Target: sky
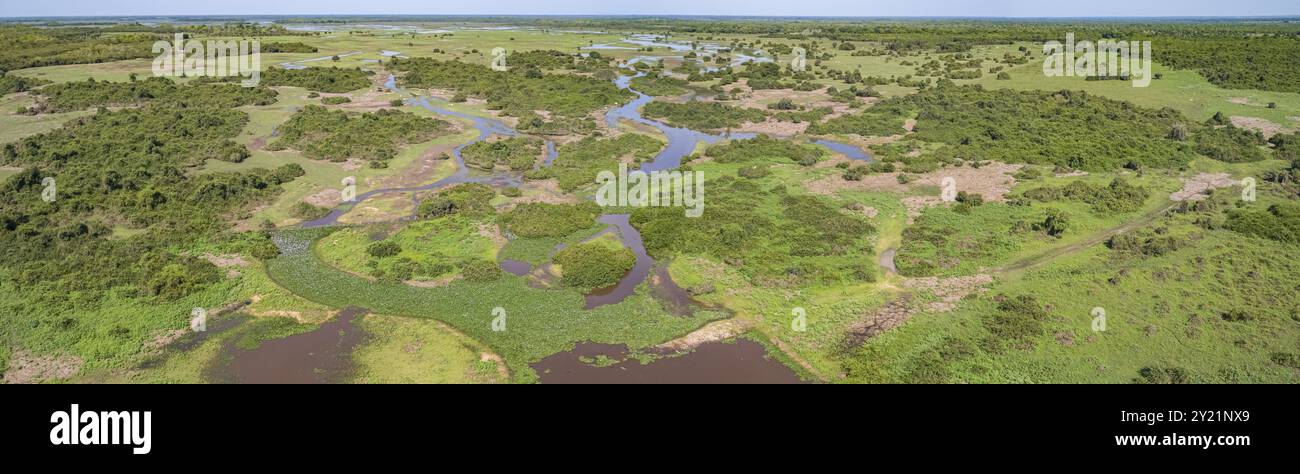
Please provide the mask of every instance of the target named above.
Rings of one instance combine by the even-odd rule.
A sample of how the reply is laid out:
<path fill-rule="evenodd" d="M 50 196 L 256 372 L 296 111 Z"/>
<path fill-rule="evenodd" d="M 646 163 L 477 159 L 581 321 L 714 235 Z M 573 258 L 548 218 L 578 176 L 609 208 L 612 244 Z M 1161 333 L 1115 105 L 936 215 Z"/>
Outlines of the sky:
<path fill-rule="evenodd" d="M 728 15 L 755 16 L 920 16 L 1005 17 L 1278 16 L 1300 16 L 1300 0 L 1290 0 L 978 0 L 633 0 L 340 0 L 44 0 L 38 1 L 4 0 L 0 6 L 0 17 L 53 16 L 336 14 L 439 14 L 596 15 Z"/>

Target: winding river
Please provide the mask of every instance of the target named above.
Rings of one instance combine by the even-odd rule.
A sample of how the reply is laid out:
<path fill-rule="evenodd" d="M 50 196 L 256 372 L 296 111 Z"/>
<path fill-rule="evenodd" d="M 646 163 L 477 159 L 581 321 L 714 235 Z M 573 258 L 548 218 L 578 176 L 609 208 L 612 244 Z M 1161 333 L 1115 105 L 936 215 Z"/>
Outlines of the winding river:
<path fill-rule="evenodd" d="M 509 137 L 516 136 L 518 132 L 500 120 L 455 111 L 446 107 L 444 100 L 426 96 L 407 98 L 406 103 L 424 108 L 436 114 L 470 120 L 479 133 L 477 137 L 454 148 L 451 153 L 457 169 L 452 175 L 429 184 L 413 187 L 374 189 L 357 195 L 354 201 L 340 204 L 323 217 L 302 223 L 303 228 L 338 225 L 338 219 L 360 203 L 381 194 L 426 191 L 462 183 L 481 183 L 498 187 L 519 186 L 522 182 L 522 174 L 514 172 L 496 172 L 485 175 L 474 175 L 465 164 L 461 152 L 467 146 L 485 140 L 494 135 Z M 605 120 L 610 127 L 615 127 L 623 120 L 652 127 L 664 134 L 668 143 L 651 161 L 643 164 L 640 169 L 647 172 L 670 170 L 680 167 L 682 158 L 693 152 L 700 143 L 713 144 L 725 139 L 748 139 L 757 135 L 751 133 L 711 134 L 685 128 L 674 127 L 642 117 L 640 109 L 655 98 L 630 87 L 631 80 L 646 73 L 640 72 L 633 75 L 622 75 L 615 80 L 616 86 L 637 94 L 635 99 L 606 113 Z M 628 222 L 628 214 L 604 214 L 598 220 L 609 226 L 601 233 L 616 232 L 624 245 L 633 251 L 636 256 L 634 268 L 616 285 L 594 291 L 586 297 L 586 309 L 620 302 L 633 293 L 649 274 L 656 262 L 646 253 L 640 234 Z M 548 140 L 546 144 L 546 157 L 542 166 L 551 166 L 557 156 L 555 144 Z M 502 262 L 503 270 L 518 275 L 526 271 L 520 262 Z M 390 75 L 384 86 L 394 92 L 403 92 L 396 84 L 396 78 Z M 670 282 L 666 282 L 668 287 L 677 288 Z"/>
<path fill-rule="evenodd" d="M 733 343 L 705 343 L 689 354 L 668 358 L 649 365 L 620 363 L 617 367 L 598 367 L 580 361 L 588 352 L 618 354 L 619 347 L 584 344 L 571 351 L 557 353 L 534 365 L 544 382 L 607 382 L 794 383 L 800 380 L 790 368 L 767 357 L 762 345 L 746 340 Z M 346 361 L 340 357 L 359 341 L 351 319 L 365 310 L 350 308 L 319 331 L 265 343 L 254 351 L 236 351 L 231 369 L 233 380 L 246 382 L 275 381 L 323 382 L 346 370 Z M 471 173 L 460 153 L 466 147 L 494 136 L 516 136 L 518 132 L 500 120 L 449 110 L 446 100 L 420 95 L 404 101 L 437 114 L 469 120 L 478 131 L 477 137 L 452 149 L 457 171 L 447 177 L 423 186 L 375 189 L 357 195 L 354 201 L 338 205 L 325 216 L 302 224 L 305 228 L 337 225 L 339 218 L 363 201 L 382 194 L 408 192 L 417 200 L 415 193 L 462 183 L 481 183 L 499 187 L 521 185 L 522 174 L 515 172 Z M 692 301 L 688 293 L 672 281 L 666 269 L 647 254 L 639 232 L 629 224 L 629 214 L 601 214 L 598 221 L 608 226 L 597 235 L 614 232 L 637 257 L 633 269 L 615 285 L 593 291 L 585 297 L 585 309 L 622 302 L 653 273 L 655 295 L 678 310 L 685 310 Z M 646 73 L 621 75 L 613 82 L 636 95 L 635 100 L 606 112 L 606 124 L 614 128 L 623 120 L 657 129 L 667 137 L 667 145 L 650 161 L 641 165 L 643 172 L 673 170 L 702 143 L 712 144 L 727 139 L 748 139 L 757 135 L 750 133 L 712 134 L 672 126 L 642 117 L 640 109 L 655 98 L 630 88 L 631 80 Z M 870 160 L 869 156 L 853 146 L 822 139 L 817 143 L 856 160 Z M 502 268 L 513 275 L 526 275 L 532 267 L 527 262 L 501 261 Z M 555 143 L 547 140 L 544 166 L 551 166 L 557 157 Z M 391 74 L 384 85 L 393 92 L 402 92 Z M 262 364 L 267 360 L 281 360 L 280 364 Z"/>

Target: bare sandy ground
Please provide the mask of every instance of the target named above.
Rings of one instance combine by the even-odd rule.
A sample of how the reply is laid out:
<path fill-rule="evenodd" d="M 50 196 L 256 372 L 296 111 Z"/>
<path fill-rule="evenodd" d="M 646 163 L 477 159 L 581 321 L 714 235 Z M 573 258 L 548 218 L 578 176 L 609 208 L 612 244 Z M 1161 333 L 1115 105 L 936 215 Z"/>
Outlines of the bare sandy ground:
<path fill-rule="evenodd" d="M 0 379 L 5 383 L 18 384 L 37 383 L 48 380 L 65 379 L 77 374 L 84 362 L 81 358 L 73 356 L 39 356 L 24 350 L 19 350 L 12 354 L 8 364 L 8 368 Z"/>
<path fill-rule="evenodd" d="M 993 282 L 992 276 L 987 274 L 943 278 L 935 277 L 904 279 L 903 287 L 914 292 L 928 292 L 934 295 L 937 299 L 924 305 L 919 304 L 910 293 L 906 293 L 867 315 L 861 320 L 850 327 L 847 342 L 850 347 L 855 347 L 870 338 L 901 325 L 914 316 L 923 312 L 942 313 L 952 311 L 963 298 L 974 293 L 987 291 L 986 286 Z"/>
<path fill-rule="evenodd" d="M 512 198 L 508 201 L 498 206 L 498 211 L 507 212 L 522 204 L 529 203 L 572 204 L 579 202 L 575 195 L 565 193 L 560 189 L 557 179 L 547 179 L 545 180 L 525 180 L 519 188 L 522 193 L 521 196 Z"/>
<path fill-rule="evenodd" d="M 914 175 L 917 179 L 907 184 L 900 184 L 897 179 L 901 172 L 886 173 L 867 175 L 860 181 L 850 181 L 843 179 L 841 175 L 835 174 L 804 183 L 805 188 L 815 194 L 832 195 L 842 191 L 867 191 L 901 193 L 911 193 L 920 187 L 939 187 L 945 178 L 950 177 L 955 180 L 957 190 L 981 195 L 986 202 L 1003 202 L 1007 193 L 1014 187 L 1016 181 L 1013 175 L 1024 165 L 989 162 L 977 169 L 968 164 L 960 167 L 946 167 L 929 173 Z M 931 196 L 910 196 L 902 199 L 911 217 L 919 214 L 920 210 L 926 207 L 941 205 L 942 201 L 938 195 Z"/>
<path fill-rule="evenodd" d="M 1260 131 L 1266 138 L 1270 138 L 1275 135 L 1281 133 L 1290 133 L 1295 131 L 1295 128 L 1288 128 L 1269 120 L 1255 117 L 1235 116 L 1231 116 L 1230 121 L 1235 127 Z"/>
<path fill-rule="evenodd" d="M 1208 191 L 1215 189 L 1235 186 L 1238 183 L 1228 173 L 1201 173 L 1197 175 L 1183 180 L 1183 187 L 1180 191 L 1170 194 L 1170 200 L 1175 201 L 1196 201 L 1205 199 Z"/>
<path fill-rule="evenodd" d="M 661 344 L 655 347 L 659 350 L 671 352 L 683 352 L 692 350 L 705 343 L 721 341 L 734 337 L 744 332 L 753 326 L 752 322 L 744 321 L 734 318 L 709 323 L 699 329 L 679 338 Z"/>

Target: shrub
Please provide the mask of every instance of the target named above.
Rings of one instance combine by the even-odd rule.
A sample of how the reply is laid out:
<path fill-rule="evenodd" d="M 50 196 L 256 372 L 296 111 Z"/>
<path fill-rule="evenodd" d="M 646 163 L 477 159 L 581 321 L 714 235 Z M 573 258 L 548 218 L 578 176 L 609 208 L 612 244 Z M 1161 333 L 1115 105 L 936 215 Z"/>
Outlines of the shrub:
<path fill-rule="evenodd" d="M 299 202 L 292 207 L 290 211 L 291 216 L 305 221 L 309 221 L 321 218 L 330 213 L 330 209 L 318 206 L 305 202 Z"/>
<path fill-rule="evenodd" d="M 424 142 L 445 134 L 451 126 L 448 122 L 391 109 L 359 114 L 308 104 L 277 129 L 281 138 L 271 144 L 273 149 L 296 148 L 310 158 L 340 162 L 354 158 L 366 160 L 382 160 L 394 158 L 402 145 Z"/>
<path fill-rule="evenodd" d="M 453 214 L 484 214 L 496 212 L 490 204 L 490 200 L 496 196 L 496 192 L 490 187 L 482 184 L 474 183 L 468 183 L 446 188 L 435 195 L 421 202 L 417 210 L 417 217 L 424 219 L 429 219 L 441 217 Z"/>
<path fill-rule="evenodd" d="M 1261 161 L 1266 158 L 1261 148 L 1266 143 L 1261 132 L 1237 128 L 1230 125 L 1222 128 L 1208 128 L 1197 133 L 1195 137 L 1197 153 L 1224 162 L 1235 163 Z"/>
<path fill-rule="evenodd" d="M 609 286 L 617 283 L 635 265 L 635 256 L 631 250 L 620 246 L 616 248 L 603 242 L 594 241 L 567 247 L 555 255 L 554 262 L 562 267 L 562 285 L 586 290 Z"/>
<path fill-rule="evenodd" d="M 1068 230 L 1070 225 L 1068 217 L 1064 212 L 1053 208 L 1049 208 L 1043 221 L 1034 225 L 1034 229 L 1040 231 L 1045 232 L 1047 235 L 1059 238 Z"/>
<path fill-rule="evenodd" d="M 983 318 L 984 325 L 990 334 L 983 344 L 990 352 L 995 352 L 1009 345 L 1013 346 L 1028 344 L 1033 337 L 1044 334 L 1043 323 L 1047 318 L 1048 314 L 1032 295 L 1022 295 L 1014 297 L 999 297 L 1003 300 L 998 304 L 996 312 Z"/>
<path fill-rule="evenodd" d="M 1134 383 L 1145 384 L 1183 384 L 1190 383 L 1189 377 L 1184 369 L 1177 367 L 1145 367 L 1139 370 L 1139 377 L 1134 379 Z"/>
<path fill-rule="evenodd" d="M 479 259 L 466 262 L 462 267 L 462 274 L 465 280 L 472 282 L 488 282 L 495 281 L 501 277 L 503 272 L 495 262 Z"/>
<path fill-rule="evenodd" d="M 392 257 L 398 255 L 402 250 L 399 244 L 395 242 L 386 240 L 369 244 L 366 249 L 367 254 L 373 257 L 380 258 Z"/>
<path fill-rule="evenodd" d="M 599 210 L 595 203 L 587 202 L 579 204 L 523 203 L 499 218 L 510 233 L 527 238 L 565 236 L 593 225 Z"/>

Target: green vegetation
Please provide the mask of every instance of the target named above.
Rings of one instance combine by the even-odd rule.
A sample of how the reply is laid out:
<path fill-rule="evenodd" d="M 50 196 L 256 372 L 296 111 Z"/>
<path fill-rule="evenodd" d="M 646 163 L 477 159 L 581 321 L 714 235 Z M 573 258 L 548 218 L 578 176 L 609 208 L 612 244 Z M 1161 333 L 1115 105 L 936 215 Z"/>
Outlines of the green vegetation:
<path fill-rule="evenodd" d="M 259 232 L 234 234 L 224 222 L 227 214 L 275 195 L 283 184 L 302 174 L 302 168 L 254 169 L 248 172 L 189 175 L 182 171 L 210 159 L 239 161 L 248 151 L 230 140 L 243 128 L 247 116 L 239 110 L 156 107 L 102 112 L 59 129 L 4 146 L 3 164 L 26 169 L 6 179 L 0 203 L 0 238 L 8 256 L 0 269 L 1 285 L 8 292 L 21 287 L 21 297 L 6 298 L 0 312 L 5 346 L 47 351 L 58 349 L 89 360 L 96 365 L 119 362 L 140 350 L 140 342 L 151 336 L 151 331 L 183 325 L 192 306 L 216 306 L 230 286 L 216 266 L 195 255 L 200 248 L 270 259 L 277 253 L 268 236 Z M 57 181 L 56 201 L 45 203 L 46 177 Z M 115 226 L 142 230 L 127 238 L 116 238 Z M 121 318 L 130 307 L 158 307 Z M 140 318 L 139 314 L 170 315 L 156 319 Z"/>
<path fill-rule="evenodd" d="M 0 247 L 0 371 L 37 359 L 79 369 L 72 382 L 223 382 L 227 352 L 311 330 L 344 305 L 375 310 L 355 323 L 370 336 L 354 350 L 354 382 L 533 382 L 539 377 L 528 365 L 584 341 L 628 345 L 635 354 L 726 317 L 799 374 L 821 382 L 988 383 L 1197 383 L 1295 382 L 1300 361 L 1300 307 L 1293 302 L 1300 236 L 1300 96 L 1290 58 L 1300 27 L 1282 20 L 1191 22 L 811 19 L 802 21 L 517 17 L 480 20 L 520 29 L 459 29 L 449 34 L 352 26 L 354 31 L 301 34 L 263 25 L 0 25 Z M 602 113 L 635 97 L 612 82 L 635 57 L 633 89 L 658 97 L 696 95 L 705 100 L 649 102 L 644 114 L 673 125 L 711 132 L 779 120 L 781 135 L 698 144 L 681 167 L 707 176 L 703 218 L 686 217 L 680 207 L 608 209 L 589 202 L 597 173 L 643 164 L 665 149 L 664 137 L 645 125 L 626 121 L 607 128 Z M 1039 48 L 1067 31 L 1081 38 L 1151 39 L 1157 56 L 1152 87 L 1042 75 Z M 150 78 L 150 45 L 179 31 L 197 39 L 261 39 L 264 54 L 261 86 L 243 89 L 230 78 Z M 466 145 L 461 155 L 474 174 L 524 174 L 521 185 L 466 184 L 412 191 L 458 171 L 442 151 L 476 140 L 468 120 L 405 104 L 433 95 L 451 98 L 443 107 L 474 117 L 501 117 L 519 133 Z M 583 292 L 616 284 L 635 264 L 635 256 L 597 216 L 625 212 L 659 267 L 626 300 L 586 311 Z M 666 34 L 670 40 L 724 48 L 719 54 L 658 48 L 590 50 L 591 44 L 625 45 L 623 32 Z M 661 268 L 706 309 L 685 316 L 664 297 Z M 871 161 L 846 160 L 814 142 L 820 137 L 870 148 Z M 203 338 L 181 335 L 194 307 L 208 308 L 217 324 Z M 352 176 L 361 192 L 393 187 L 356 205 L 338 204 L 340 180 Z M 342 208 L 341 227 L 284 230 L 327 213 Z M 958 177 L 956 203 L 938 202 L 940 178 Z M 1172 203 L 1170 193 L 1209 184 L 1203 200 Z M 503 259 L 529 262 L 534 271 L 522 277 L 501 270 Z M 554 164 L 537 167 L 546 139 L 560 144 Z M 488 68 L 496 46 L 508 48 L 507 72 Z M 808 51 L 806 71 L 786 68 L 795 46 Z M 807 331 L 791 331 L 791 307 L 807 309 Z M 402 93 L 375 91 L 389 72 L 406 88 Z M 362 114 L 324 103 L 398 108 Z M 991 161 L 1027 164 L 1014 172 L 987 172 Z M 1256 178 L 1258 201 L 1247 200 L 1237 183 Z M 774 62 L 728 66 L 742 55 L 771 57 Z M 1105 332 L 1092 330 L 1095 307 L 1109 315 Z M 498 306 L 506 311 L 507 331 L 493 331 Z M 46 202 L 47 177 L 57 182 L 57 200 Z M 282 70 L 284 62 L 326 66 Z M 882 271 L 892 253 L 897 272 Z"/>
<path fill-rule="evenodd" d="M 500 222 L 508 233 L 526 238 L 553 237 L 564 236 L 591 226 L 596 217 L 600 214 L 598 206 L 590 201 L 582 204 L 572 205 L 541 203 L 525 203 L 500 216 Z"/>
<path fill-rule="evenodd" d="M 766 117 L 766 113 L 760 110 L 731 106 L 715 102 L 691 101 L 684 103 L 652 102 L 646 105 L 643 112 L 646 117 L 660 119 L 673 126 L 701 130 L 716 131 L 738 127 L 747 122 L 762 122 Z"/>
<path fill-rule="evenodd" d="M 33 87 L 44 85 L 49 82 L 41 79 L 16 76 L 7 74 L 0 74 L 0 95 L 4 95 L 13 93 L 30 91 Z"/>
<path fill-rule="evenodd" d="M 543 146 L 542 140 L 536 138 L 522 137 L 514 137 L 497 141 L 483 141 L 471 144 L 461 150 L 461 155 L 467 166 L 485 170 L 491 170 L 499 165 L 515 171 L 531 170 L 540 158 Z"/>
<path fill-rule="evenodd" d="M 493 383 L 504 382 L 494 361 L 482 361 L 480 344 L 436 321 L 416 318 L 367 314 L 359 320 L 358 327 L 365 331 L 368 340 L 354 351 L 353 361 L 356 365 L 352 381 L 358 383 Z"/>
<path fill-rule="evenodd" d="M 561 283 L 565 286 L 576 288 L 583 291 L 610 286 L 617 283 L 634 266 L 636 258 L 632 251 L 622 246 L 617 239 L 598 238 L 592 241 L 566 247 L 555 255 L 553 261 L 561 267 L 562 277 Z"/>
<path fill-rule="evenodd" d="M 849 118 L 833 119 L 813 133 L 857 133 L 861 135 L 881 134 L 880 127 L 914 116 L 917 121 L 915 139 L 952 145 L 954 155 L 969 160 L 994 160 L 1013 163 L 1051 164 L 1086 170 L 1112 170 L 1130 163 L 1153 167 L 1176 168 L 1186 164 L 1194 155 L 1187 145 L 1169 138 L 1170 129 L 1186 120 L 1174 110 L 1151 110 L 1077 91 L 1042 92 L 1036 91 L 988 90 L 978 86 L 941 85 L 909 96 L 887 100 L 861 114 L 877 118 Z M 976 104 L 982 107 L 966 107 L 961 104 Z"/>
<path fill-rule="evenodd" d="M 1228 229 L 1245 234 L 1257 236 L 1280 242 L 1291 243 L 1300 242 L 1300 205 L 1290 202 L 1271 205 L 1266 210 L 1248 209 L 1230 211 L 1225 225 Z"/>
<path fill-rule="evenodd" d="M 336 270 L 318 260 L 312 251 L 311 241 L 325 230 L 281 234 L 278 238 L 284 254 L 266 264 L 276 283 L 310 300 L 333 306 L 363 306 L 379 313 L 437 319 L 482 342 L 503 357 L 510 368 L 512 379 L 518 382 L 536 381 L 536 374 L 528 364 L 584 341 L 627 344 L 634 349 L 644 348 L 690 331 L 723 315 L 713 312 L 701 312 L 688 318 L 665 314 L 657 301 L 644 294 L 638 294 L 619 304 L 583 311 L 582 295 L 571 290 L 540 290 L 531 288 L 521 279 L 507 276 L 488 283 L 458 282 L 440 288 L 420 288 L 394 282 L 373 281 Z M 507 331 L 492 331 L 490 325 L 495 307 L 501 307 L 507 311 Z"/>
<path fill-rule="evenodd" d="M 472 183 L 470 184 L 462 184 L 445 189 L 420 203 L 416 214 L 423 219 L 428 219 L 457 214 L 472 216 L 495 213 L 495 209 L 488 203 L 496 194 L 494 190 L 486 185 Z"/>
<path fill-rule="evenodd" d="M 1025 197 L 1042 202 L 1050 202 L 1062 199 L 1067 199 L 1085 202 L 1091 205 L 1094 212 L 1101 214 L 1115 214 L 1132 212 L 1139 209 L 1149 196 L 1149 192 L 1141 187 L 1131 185 L 1125 179 L 1117 178 L 1107 186 L 1100 186 L 1081 180 L 1074 181 L 1064 187 L 1053 187 L 1047 186 L 1028 190 L 1023 193 Z"/>
<path fill-rule="evenodd" d="M 171 107 L 188 108 L 232 108 L 247 105 L 266 105 L 276 102 L 277 92 L 264 88 L 247 88 L 232 84 L 205 84 L 182 86 L 165 77 L 151 77 L 141 81 L 121 82 L 96 81 L 92 79 L 85 81 L 61 83 L 43 87 L 36 92 L 44 99 L 28 109 L 29 113 L 52 112 L 64 112 L 97 107 L 131 106 L 162 102 Z"/>
<path fill-rule="evenodd" d="M 467 216 L 448 216 L 414 222 L 382 240 L 373 240 L 386 231 L 383 226 L 350 228 L 333 233 L 318 243 L 317 252 L 325 262 L 347 272 L 364 275 L 380 280 L 395 281 L 434 281 L 459 274 L 469 279 L 470 268 L 495 257 L 496 248 L 492 241 L 479 233 L 481 222 L 478 218 Z"/>
<path fill-rule="evenodd" d="M 649 75 L 633 78 L 630 83 L 631 87 L 645 94 L 653 96 L 676 96 L 688 93 L 689 82 L 683 80 L 670 77 L 663 77 Z"/>
<path fill-rule="evenodd" d="M 1252 162 L 1264 160 L 1265 155 L 1262 147 L 1267 143 L 1260 132 L 1241 129 L 1229 125 L 1219 128 L 1212 127 L 1197 133 L 1195 138 L 1196 144 L 1196 152 L 1217 160 L 1231 163 Z"/>
<path fill-rule="evenodd" d="M 296 149 L 309 158 L 340 162 L 350 159 L 371 160 L 387 160 L 396 156 L 400 146 L 431 140 L 446 133 L 450 124 L 442 120 L 422 117 L 402 111 L 386 109 L 371 113 L 356 114 L 312 105 L 308 105 L 298 112 L 279 128 L 280 138 L 268 146 L 269 150 Z"/>
<path fill-rule="evenodd" d="M 825 149 L 819 146 L 803 145 L 769 137 L 765 135 L 760 135 L 752 139 L 744 140 L 737 140 L 710 146 L 704 150 L 703 155 L 713 157 L 718 163 L 739 163 L 768 162 L 774 160 L 778 162 L 791 162 L 806 166 L 810 166 L 821 160 L 827 153 Z"/>
<path fill-rule="evenodd" d="M 443 61 L 423 58 L 405 59 L 394 58 L 387 66 L 391 70 L 405 73 L 402 79 L 406 86 L 419 88 L 426 87 L 451 89 L 467 95 L 487 99 L 489 108 L 521 119 L 520 129 L 554 132 L 589 128 L 593 125 L 588 114 L 602 107 L 624 103 L 632 98 L 632 93 L 620 89 L 610 82 L 571 74 L 526 74 L 524 68 L 515 68 L 508 71 L 495 71 L 485 66 L 454 61 Z M 540 109 L 559 116 L 546 121 L 535 114 Z"/>
<path fill-rule="evenodd" d="M 149 26 L 123 23 L 108 25 L 47 27 L 43 26 L 10 24 L 0 25 L 0 43 L 7 46 L 0 54 L 0 70 L 7 71 L 41 66 L 96 63 L 137 58 L 151 58 L 157 55 L 150 49 L 156 40 L 172 41 L 174 33 L 187 33 L 193 37 L 250 37 L 266 35 L 285 36 L 298 34 L 279 25 L 260 25 L 249 23 L 170 25 Z"/>
<path fill-rule="evenodd" d="M 663 146 L 662 142 L 641 134 L 623 134 L 614 139 L 606 138 L 586 137 L 581 140 L 561 146 L 556 151 L 558 155 L 551 166 L 529 171 L 524 176 L 529 179 L 543 179 L 556 178 L 561 189 L 567 192 L 594 182 L 600 171 L 617 172 L 618 164 L 627 156 L 635 163 L 652 159 Z"/>
<path fill-rule="evenodd" d="M 301 87 L 311 91 L 334 93 L 348 92 L 368 87 L 371 83 L 372 71 L 357 69 L 346 69 L 334 67 L 312 67 L 300 69 L 268 68 L 261 77 L 262 85 L 271 86 L 284 86 Z"/>
<path fill-rule="evenodd" d="M 776 285 L 783 281 L 822 284 L 874 281 L 876 269 L 871 263 L 873 226 L 861 218 L 841 213 L 835 205 L 823 198 L 790 193 L 782 186 L 764 186 L 761 181 L 722 176 L 708 180 L 709 196 L 704 218 L 686 218 L 680 208 L 636 208 L 629 219 L 641 234 L 648 252 L 658 260 L 687 255 L 701 255 L 736 266 L 741 273 L 760 284 Z"/>

